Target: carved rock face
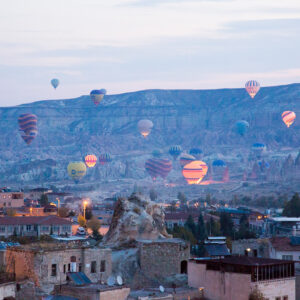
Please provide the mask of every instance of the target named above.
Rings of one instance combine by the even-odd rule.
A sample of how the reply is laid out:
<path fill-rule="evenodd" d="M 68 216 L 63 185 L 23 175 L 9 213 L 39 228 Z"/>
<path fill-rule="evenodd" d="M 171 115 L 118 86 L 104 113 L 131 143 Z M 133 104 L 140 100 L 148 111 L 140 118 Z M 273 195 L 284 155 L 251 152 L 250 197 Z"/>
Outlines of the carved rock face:
<path fill-rule="evenodd" d="M 127 199 L 123 198 L 118 199 L 109 231 L 104 238 L 104 243 L 113 246 L 118 247 L 125 246 L 139 239 L 153 239 L 170 237 L 166 232 L 163 209 L 155 203 L 146 199 L 139 195 L 134 194 Z"/>

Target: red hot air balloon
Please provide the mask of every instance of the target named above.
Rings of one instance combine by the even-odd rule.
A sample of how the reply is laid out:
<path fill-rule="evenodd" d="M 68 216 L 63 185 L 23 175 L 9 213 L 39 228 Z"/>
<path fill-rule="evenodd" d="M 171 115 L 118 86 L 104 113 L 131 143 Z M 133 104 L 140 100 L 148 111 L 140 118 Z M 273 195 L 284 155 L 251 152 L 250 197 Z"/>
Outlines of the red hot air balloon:
<path fill-rule="evenodd" d="M 25 142 L 29 145 L 37 135 L 38 131 L 37 126 L 37 119 L 36 115 L 27 113 L 25 114 L 21 114 L 18 119 L 18 122 L 20 131 L 23 131 L 23 134 L 21 136 Z"/>
<path fill-rule="evenodd" d="M 201 161 L 194 161 L 184 166 L 182 173 L 188 184 L 199 184 L 206 174 L 208 169 L 208 168 L 205 162 Z"/>
<path fill-rule="evenodd" d="M 251 81 L 246 82 L 245 87 L 246 90 L 252 99 L 253 99 L 260 89 L 260 85 L 257 81 L 253 80 L 249 80 Z"/>
<path fill-rule="evenodd" d="M 293 124 L 296 117 L 296 116 L 295 112 L 291 111 L 284 111 L 282 114 L 282 119 L 283 121 L 286 125 L 288 127 Z"/>
<path fill-rule="evenodd" d="M 86 165 L 90 168 L 95 166 L 97 162 L 97 157 L 94 155 L 86 155 L 85 157 L 85 161 Z"/>

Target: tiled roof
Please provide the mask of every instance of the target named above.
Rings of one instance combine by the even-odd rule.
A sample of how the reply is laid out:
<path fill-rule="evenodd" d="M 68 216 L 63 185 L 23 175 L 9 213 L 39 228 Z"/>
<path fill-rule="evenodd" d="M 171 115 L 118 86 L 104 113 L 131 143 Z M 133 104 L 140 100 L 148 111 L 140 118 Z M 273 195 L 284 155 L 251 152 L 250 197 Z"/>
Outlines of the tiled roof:
<path fill-rule="evenodd" d="M 10 217 L 6 216 L 4 217 L 0 217 L 0 225 L 72 225 L 71 221 L 55 216 L 39 216 L 19 217 Z"/>
<path fill-rule="evenodd" d="M 273 248 L 278 251 L 300 251 L 300 245 L 292 245 L 291 243 L 291 239 L 288 237 L 272 237 L 274 238 L 270 238 L 270 242 Z"/>

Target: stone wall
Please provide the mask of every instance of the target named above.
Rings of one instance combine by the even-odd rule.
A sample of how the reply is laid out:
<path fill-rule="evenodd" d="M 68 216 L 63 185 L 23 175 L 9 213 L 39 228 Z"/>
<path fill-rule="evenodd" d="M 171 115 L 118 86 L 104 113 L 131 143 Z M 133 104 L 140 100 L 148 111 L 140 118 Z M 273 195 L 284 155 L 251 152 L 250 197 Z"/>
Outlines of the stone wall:
<path fill-rule="evenodd" d="M 255 256 L 254 254 L 254 250 L 256 250 L 257 256 L 258 257 L 270 258 L 269 251 L 269 246 L 268 239 L 244 239 L 240 240 L 232 241 L 232 254 L 235 255 L 245 255 L 245 250 L 250 249 L 249 253 L 247 250 L 249 256 Z"/>
<path fill-rule="evenodd" d="M 166 240 L 146 241 L 139 241 L 139 260 L 141 271 L 149 277 L 158 279 L 167 277 L 175 274 L 179 274 L 183 271 L 181 267 L 182 262 L 187 264 L 188 260 L 190 256 L 190 249 L 189 244 L 181 240 L 177 239 L 164 239 Z"/>

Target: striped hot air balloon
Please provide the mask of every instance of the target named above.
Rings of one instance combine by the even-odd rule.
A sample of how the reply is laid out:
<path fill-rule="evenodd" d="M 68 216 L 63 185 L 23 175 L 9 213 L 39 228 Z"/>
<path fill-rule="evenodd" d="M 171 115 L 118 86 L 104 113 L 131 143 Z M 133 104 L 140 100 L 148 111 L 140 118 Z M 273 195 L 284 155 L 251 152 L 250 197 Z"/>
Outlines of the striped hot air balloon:
<path fill-rule="evenodd" d="M 291 111 L 284 111 L 282 114 L 282 119 L 284 123 L 285 123 L 287 127 L 289 127 L 293 124 L 296 117 L 296 116 L 295 112 Z"/>
<path fill-rule="evenodd" d="M 67 170 L 70 177 L 77 183 L 78 183 L 81 178 L 85 176 L 86 172 L 86 165 L 82 162 L 70 162 L 68 165 Z"/>
<path fill-rule="evenodd" d="M 97 162 L 97 157 L 94 155 L 86 155 L 84 159 L 87 166 L 90 168 L 95 166 Z"/>
<path fill-rule="evenodd" d="M 148 159 L 145 164 L 145 168 L 146 170 L 152 178 L 154 180 L 159 176 L 163 178 L 163 179 L 167 179 L 166 178 L 171 170 L 172 170 L 172 162 L 168 159 L 154 158 L 150 158 L 152 159 Z"/>
<path fill-rule="evenodd" d="M 259 82 L 258 82 L 254 80 L 249 80 L 251 81 L 246 82 L 245 87 L 246 90 L 252 99 L 253 99 L 260 89 L 260 85 Z"/>
<path fill-rule="evenodd" d="M 149 135 L 153 127 L 153 122 L 150 120 L 140 120 L 138 123 L 138 129 L 142 136 L 145 138 Z"/>
<path fill-rule="evenodd" d="M 106 165 L 104 164 L 111 162 L 112 160 L 112 156 L 111 158 L 110 154 L 106 153 L 102 154 L 100 154 L 99 159 L 99 163 L 102 165 Z"/>
<path fill-rule="evenodd" d="M 182 153 L 182 149 L 181 146 L 177 145 L 173 145 L 175 146 L 171 146 L 169 149 L 169 154 L 174 158 L 172 159 L 176 160 L 178 156 Z"/>
<path fill-rule="evenodd" d="M 106 90 L 104 89 L 100 89 L 102 90 L 92 90 L 90 93 L 91 100 L 93 101 L 95 105 L 97 105 L 101 102 L 103 98 L 106 94 Z"/>
<path fill-rule="evenodd" d="M 184 166 L 182 173 L 188 184 L 199 184 L 207 173 L 208 168 L 205 162 L 201 161 L 194 161 Z"/>
<path fill-rule="evenodd" d="M 193 156 L 186 153 L 183 153 L 180 157 L 179 162 L 182 168 L 187 164 L 197 159 Z"/>
<path fill-rule="evenodd" d="M 19 129 L 20 131 L 24 131 L 23 132 L 21 135 L 21 136 L 25 142 L 29 145 L 37 135 L 38 131 L 37 126 L 37 119 L 36 115 L 27 113 L 25 114 L 21 114 L 18 119 Z"/>

